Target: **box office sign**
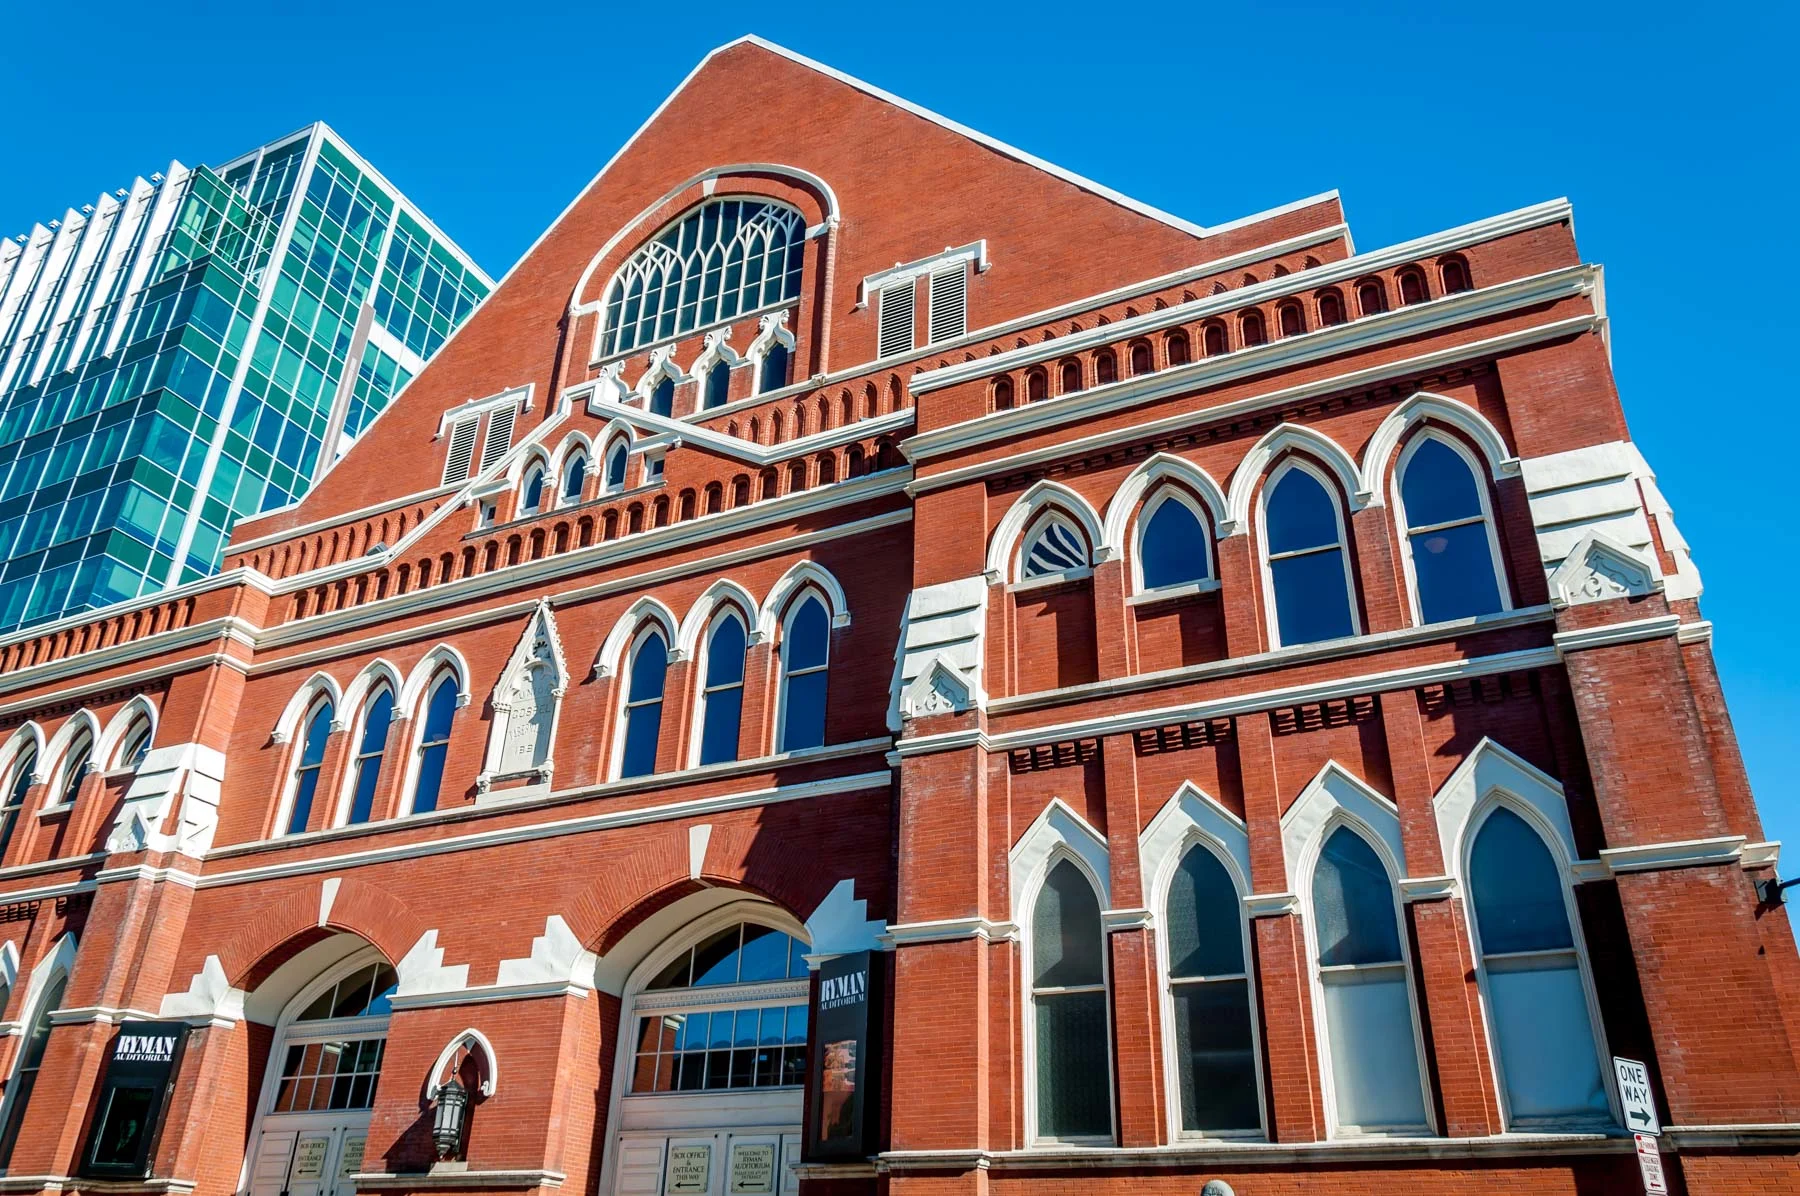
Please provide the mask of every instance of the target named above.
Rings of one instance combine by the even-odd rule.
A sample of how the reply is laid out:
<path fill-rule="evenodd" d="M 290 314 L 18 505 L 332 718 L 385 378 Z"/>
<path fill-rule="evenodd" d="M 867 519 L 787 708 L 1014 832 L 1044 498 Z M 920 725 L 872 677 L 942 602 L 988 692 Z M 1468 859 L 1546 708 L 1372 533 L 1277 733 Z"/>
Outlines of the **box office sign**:
<path fill-rule="evenodd" d="M 186 1023 L 123 1021 L 112 1043 L 100 1088 L 95 1119 L 82 1158 L 81 1175 L 99 1178 L 148 1178 L 167 1100 L 190 1030 Z"/>
<path fill-rule="evenodd" d="M 820 964 L 814 1018 L 814 1047 L 811 1082 L 812 1114 L 806 1157 L 820 1160 L 862 1158 L 873 1152 L 879 1113 L 878 1092 L 877 1029 L 881 1011 L 878 988 L 880 974 L 870 951 L 837 956 Z"/>

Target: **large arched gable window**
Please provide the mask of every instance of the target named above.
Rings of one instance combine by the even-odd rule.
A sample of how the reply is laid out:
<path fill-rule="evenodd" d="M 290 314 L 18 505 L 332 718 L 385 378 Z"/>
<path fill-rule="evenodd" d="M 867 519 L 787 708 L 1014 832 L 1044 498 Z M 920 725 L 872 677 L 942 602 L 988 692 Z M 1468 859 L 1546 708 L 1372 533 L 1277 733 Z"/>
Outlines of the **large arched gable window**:
<path fill-rule="evenodd" d="M 827 685 L 829 670 L 831 620 L 826 600 L 815 590 L 807 590 L 791 604 L 783 620 L 779 650 L 781 681 L 777 752 L 788 752 L 821 746 L 825 743 Z"/>
<path fill-rule="evenodd" d="M 1396 468 L 1395 493 L 1416 617 L 1425 624 L 1491 613 L 1508 608 L 1507 594 L 1499 580 L 1505 575 L 1486 485 L 1470 452 L 1448 437 L 1429 432 L 1414 439 L 1404 450 Z"/>
<path fill-rule="evenodd" d="M 388 734 L 393 718 L 395 702 L 394 691 L 385 683 L 378 686 L 364 703 L 354 759 L 348 809 L 344 820 L 347 825 L 361 824 L 370 820 L 381 773 Z"/>
<path fill-rule="evenodd" d="M 1153 494 L 1140 513 L 1134 561 L 1137 585 L 1140 590 L 1155 590 L 1197 584 L 1213 577 L 1206 515 L 1200 503 L 1176 486 L 1165 485 Z"/>
<path fill-rule="evenodd" d="M 1262 1130 L 1259 1067 L 1246 921 L 1239 888 L 1223 860 L 1207 843 L 1197 841 L 1188 847 L 1171 879 L 1166 902 L 1168 973 L 1182 1133 L 1206 1136 L 1254 1135 Z"/>
<path fill-rule="evenodd" d="M 1113 1130 L 1107 955 L 1099 898 L 1087 875 L 1070 857 L 1053 855 L 1031 908 L 1028 935 L 1030 1018 L 1028 1033 L 1033 1036 L 1035 1075 L 1035 1139 L 1053 1142 L 1111 1142 Z"/>
<path fill-rule="evenodd" d="M 748 643 L 747 626 L 742 614 L 728 607 L 716 615 L 705 636 L 700 669 L 698 736 L 696 746 L 696 762 L 700 765 L 728 762 L 738 759 L 745 676 L 745 656 Z"/>
<path fill-rule="evenodd" d="M 43 1062 L 52 1026 L 51 1015 L 63 1004 L 76 947 L 73 934 L 66 934 L 39 967 L 44 978 L 40 983 L 35 975 L 27 994 L 28 1005 L 23 1011 L 24 1039 L 17 1052 L 17 1064 L 0 1100 L 0 1175 L 10 1164 Z"/>
<path fill-rule="evenodd" d="M 410 813 L 422 813 L 435 810 L 440 802 L 446 761 L 455 712 L 464 703 L 456 674 L 447 670 L 431 686 L 425 702 L 418 747 L 418 770 L 412 789 Z"/>
<path fill-rule="evenodd" d="M 640 249 L 619 270 L 605 292 L 605 329 L 602 352 L 610 356 L 798 297 L 804 256 L 805 220 L 797 210 L 773 201 L 746 196 L 711 199 L 668 227 Z"/>
<path fill-rule="evenodd" d="M 330 696 L 321 695 L 315 699 L 302 721 L 293 770 L 286 833 L 295 834 L 305 832 L 319 784 L 327 741 L 335 718 L 335 708 Z"/>
<path fill-rule="evenodd" d="M 1271 474 L 1263 492 L 1262 534 L 1273 627 L 1278 645 L 1285 647 L 1357 634 L 1358 627 L 1343 514 L 1331 483 L 1311 464 L 1291 457 Z"/>
<path fill-rule="evenodd" d="M 1578 922 L 1565 875 L 1541 833 L 1508 805 L 1495 803 L 1474 829 L 1467 862 L 1472 927 L 1478 950 L 1483 993 L 1508 1129 L 1540 1129 L 1613 1124 L 1612 1110 L 1604 1079 L 1591 981 L 1573 928 Z"/>
<path fill-rule="evenodd" d="M 669 652 L 669 643 L 661 626 L 650 622 L 635 635 L 628 650 L 623 676 L 625 683 L 617 774 L 622 778 L 649 775 L 655 773 L 660 739 Z"/>

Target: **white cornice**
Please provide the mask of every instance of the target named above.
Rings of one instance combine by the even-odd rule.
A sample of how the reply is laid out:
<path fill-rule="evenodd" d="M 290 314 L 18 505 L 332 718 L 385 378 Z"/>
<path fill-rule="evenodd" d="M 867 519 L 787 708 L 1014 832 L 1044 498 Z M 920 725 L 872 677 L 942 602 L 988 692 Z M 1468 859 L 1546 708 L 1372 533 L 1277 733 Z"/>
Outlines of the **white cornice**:
<path fill-rule="evenodd" d="M 1618 623 L 1611 623 L 1556 633 L 1553 639 L 1557 649 L 1563 653 L 1666 637 L 1677 633 L 1682 621 L 1679 615 L 1670 614 L 1639 619 Z"/>
<path fill-rule="evenodd" d="M 633 451 L 643 452 L 689 444 L 759 467 L 777 464 L 827 448 L 887 433 L 913 424 L 916 413 L 911 407 L 838 426 L 773 445 L 763 445 L 686 420 L 656 415 L 634 405 L 605 400 L 589 400 L 590 409 L 610 418 L 620 419 L 654 431 L 634 444 Z M 701 413 L 708 418 L 716 417 L 726 409 L 717 408 Z"/>
<path fill-rule="evenodd" d="M 1674 841 L 1602 849 L 1599 853 L 1600 860 L 1615 874 L 1709 865 L 1738 863 L 1743 856 L 1747 839 L 1743 834 L 1694 840 Z"/>
<path fill-rule="evenodd" d="M 112 668 L 141 658 L 171 652 L 220 639 L 254 649 L 258 627 L 238 616 L 226 616 L 97 649 L 14 670 L 0 677 L 0 693 L 49 684 L 68 677 L 87 675 L 101 669 Z M 222 654 L 216 653 L 163 663 L 146 672 L 132 675 L 134 679 L 165 674 L 185 666 L 198 667 L 218 662 Z M 122 677 L 95 682 L 83 688 L 111 688 L 128 683 Z M 37 696 L 28 705 L 42 706 L 44 699 Z M 103 618 L 114 617 L 104 608 L 96 614 Z M 12 707 L 0 707 L 0 714 L 9 711 Z"/>
<path fill-rule="evenodd" d="M 1705 620 L 1681 624 L 1677 631 L 1677 642 L 1684 645 L 1695 643 L 1711 643 L 1713 636 L 1713 623 Z"/>
<path fill-rule="evenodd" d="M 376 503 L 249 540 L 229 543 L 225 551 L 230 555 L 236 555 L 269 545 L 302 538 L 315 532 L 342 526 L 415 503 L 420 503 L 454 493 L 459 487 L 459 483 L 451 483 Z M 235 526 L 241 527 L 258 519 L 278 514 L 278 510 L 239 520 Z"/>
<path fill-rule="evenodd" d="M 989 943 L 1017 940 L 1020 932 L 1018 925 L 1010 921 L 993 921 L 978 916 L 972 917 L 890 924 L 881 938 L 885 946 L 896 947 L 974 939 Z"/>
<path fill-rule="evenodd" d="M 1246 915 L 1252 919 L 1286 916 L 1299 913 L 1300 905 L 1297 894 L 1283 891 L 1277 892 L 1246 895 L 1243 899 Z"/>
<path fill-rule="evenodd" d="M 1458 883 L 1455 877 L 1444 875 L 1437 876 L 1402 877 L 1399 882 L 1403 902 L 1412 903 L 1445 900 L 1458 896 Z"/>
<path fill-rule="evenodd" d="M 274 581 L 257 570 L 241 567 L 224 571 L 175 587 L 120 601 L 101 608 L 64 617 L 53 621 L 14 631 L 0 637 L 0 652 L 14 644 L 51 636 L 118 616 L 152 608 L 214 590 L 246 585 L 271 593 Z"/>
<path fill-rule="evenodd" d="M 390 998 L 391 1008 L 398 1010 L 537 999 L 570 997 L 585 998 L 591 988 L 567 980 L 521 984 L 476 986 L 442 991 L 409 994 L 396 994 Z"/>

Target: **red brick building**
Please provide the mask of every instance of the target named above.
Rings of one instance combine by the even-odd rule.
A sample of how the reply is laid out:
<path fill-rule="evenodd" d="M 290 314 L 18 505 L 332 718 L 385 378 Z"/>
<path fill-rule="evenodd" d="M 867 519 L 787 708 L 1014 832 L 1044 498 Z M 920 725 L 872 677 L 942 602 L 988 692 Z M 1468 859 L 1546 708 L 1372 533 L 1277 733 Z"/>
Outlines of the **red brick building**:
<path fill-rule="evenodd" d="M 1578 257 L 1568 204 L 1554 201 L 1389 248 L 1357 253 L 1334 194 L 1210 228 L 1174 218 L 758 40 L 711 54 L 571 205 L 425 371 L 301 504 L 240 524 L 223 576 L 0 642 L 1 1192 L 687 1192 L 1192 1191 L 1217 1178 L 1241 1192 L 1631 1192 L 1641 1184 L 1608 1057 L 1646 1060 L 1673 1191 L 1800 1189 L 1800 965 L 1785 912 L 1757 889 L 1775 875 L 1718 685 L 1689 551 L 1626 427 L 1610 367 L 1601 271 Z"/>

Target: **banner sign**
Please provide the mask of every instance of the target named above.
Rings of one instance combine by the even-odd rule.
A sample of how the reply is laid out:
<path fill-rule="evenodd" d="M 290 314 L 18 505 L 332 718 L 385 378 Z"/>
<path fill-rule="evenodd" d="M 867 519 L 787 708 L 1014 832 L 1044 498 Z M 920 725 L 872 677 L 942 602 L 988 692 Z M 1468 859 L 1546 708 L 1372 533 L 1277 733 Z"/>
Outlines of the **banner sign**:
<path fill-rule="evenodd" d="M 149 1177 L 166 1101 L 191 1027 L 185 1023 L 121 1021 L 106 1063 L 96 1107 L 98 1111 L 84 1154 L 80 1174 L 87 1177 L 139 1179 Z"/>
<path fill-rule="evenodd" d="M 816 1160 L 862 1159 L 875 1151 L 879 1109 L 877 1052 L 882 1007 L 879 996 L 878 956 L 866 951 L 836 957 L 821 963 L 813 1021 L 812 1113 L 805 1157 Z"/>

